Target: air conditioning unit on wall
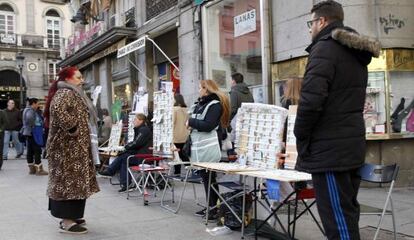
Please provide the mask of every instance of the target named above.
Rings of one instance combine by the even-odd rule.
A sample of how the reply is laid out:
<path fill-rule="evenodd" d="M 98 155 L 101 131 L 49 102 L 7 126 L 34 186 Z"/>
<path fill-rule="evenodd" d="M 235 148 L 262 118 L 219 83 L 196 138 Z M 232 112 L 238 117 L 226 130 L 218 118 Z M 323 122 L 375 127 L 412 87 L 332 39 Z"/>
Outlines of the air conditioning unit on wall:
<path fill-rule="evenodd" d="M 115 14 L 111 16 L 110 15 L 109 22 L 109 26 L 112 27 L 119 26 L 120 24 L 120 16 L 119 14 Z"/>

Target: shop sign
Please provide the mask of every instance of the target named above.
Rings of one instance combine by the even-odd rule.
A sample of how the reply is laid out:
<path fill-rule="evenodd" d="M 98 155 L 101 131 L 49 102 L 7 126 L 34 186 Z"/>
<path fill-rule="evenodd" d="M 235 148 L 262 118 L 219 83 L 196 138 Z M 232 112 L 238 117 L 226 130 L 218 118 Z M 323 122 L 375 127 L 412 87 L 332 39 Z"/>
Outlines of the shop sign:
<path fill-rule="evenodd" d="M 112 45 L 106 49 L 102 51 L 97 53 L 91 57 L 85 60 L 78 64 L 77 65 L 78 68 L 81 69 L 95 61 L 113 53 L 117 51 L 117 50 L 125 45 L 125 39 L 122 40 Z"/>
<path fill-rule="evenodd" d="M 118 48 L 117 58 L 120 58 L 143 47 L 145 47 L 145 44 L 146 36 L 144 36 L 134 41 L 123 47 L 119 49 Z"/>
<path fill-rule="evenodd" d="M 256 31 L 256 10 L 254 9 L 234 17 L 234 37 L 238 37 L 251 32 Z"/>
<path fill-rule="evenodd" d="M 0 34 L 0 39 L 1 43 L 14 44 L 16 41 L 16 35 L 14 34 L 6 34 L 2 33 L 4 34 Z"/>
<path fill-rule="evenodd" d="M 414 50 L 408 49 L 392 49 L 392 51 L 387 49 L 387 66 L 389 70 L 398 70 L 402 71 L 406 70 L 410 71 L 414 70 Z M 389 51 L 390 53 L 389 55 L 388 53 Z"/>
<path fill-rule="evenodd" d="M 20 87 L 18 86 L 0 86 L 0 91 L 11 92 L 16 92 L 20 91 Z"/>

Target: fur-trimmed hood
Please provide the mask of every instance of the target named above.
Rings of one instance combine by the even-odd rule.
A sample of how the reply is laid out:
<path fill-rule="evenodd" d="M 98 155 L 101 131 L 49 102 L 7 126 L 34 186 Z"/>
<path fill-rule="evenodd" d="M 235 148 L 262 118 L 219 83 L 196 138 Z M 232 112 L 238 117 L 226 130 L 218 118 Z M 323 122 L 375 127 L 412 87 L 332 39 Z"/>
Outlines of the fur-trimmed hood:
<path fill-rule="evenodd" d="M 348 28 L 337 28 L 333 30 L 331 34 L 332 38 L 336 40 L 341 43 L 341 44 L 353 49 L 357 49 L 357 50 L 370 52 L 374 57 L 378 57 L 380 54 L 381 47 L 380 42 L 374 39 L 370 38 L 369 37 L 360 35 L 352 29 Z"/>

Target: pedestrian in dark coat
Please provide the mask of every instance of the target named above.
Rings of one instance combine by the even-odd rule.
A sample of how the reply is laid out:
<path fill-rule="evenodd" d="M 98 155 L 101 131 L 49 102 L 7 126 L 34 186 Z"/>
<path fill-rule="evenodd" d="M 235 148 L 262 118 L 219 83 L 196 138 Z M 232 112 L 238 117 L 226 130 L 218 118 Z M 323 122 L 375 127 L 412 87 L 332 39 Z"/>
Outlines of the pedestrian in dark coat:
<path fill-rule="evenodd" d="M 16 150 L 16 158 L 20 158 L 22 156 L 23 152 L 23 144 L 20 142 L 19 137 L 19 131 L 21 130 L 22 126 L 22 114 L 20 110 L 16 108 L 14 99 L 10 99 L 7 103 L 7 107 L 4 111 L 8 121 L 8 123 L 5 127 L 4 135 L 3 158 L 7 160 L 8 156 L 9 148 L 10 137 L 12 138 L 13 144 Z"/>
<path fill-rule="evenodd" d="M 357 199 L 360 178 L 357 174 L 358 168 L 363 165 L 365 157 L 365 131 L 363 113 L 367 83 L 367 66 L 370 62 L 372 56 L 378 57 L 380 49 L 379 43 L 359 35 L 356 31 L 343 25 L 344 16 L 342 6 L 335 1 L 329 0 L 313 5 L 311 19 L 308 23 L 312 37 L 312 43 L 307 49 L 309 56 L 301 92 L 294 132 L 297 139 L 298 158 L 297 169 L 311 173 L 316 194 L 318 209 L 328 239 L 359 239 L 359 207 Z"/>
<path fill-rule="evenodd" d="M 233 75 L 232 73 L 232 86 L 230 94 L 231 112 L 231 118 L 232 120 L 237 113 L 237 112 L 243 102 L 249 103 L 254 102 L 254 99 L 248 87 L 244 82 L 244 78 L 242 74 L 238 73 L 234 73 Z"/>
<path fill-rule="evenodd" d="M 137 113 L 134 119 L 134 139 L 125 146 L 125 151 L 119 154 L 115 160 L 104 170 L 98 173 L 102 176 L 112 177 L 116 172 L 120 172 L 120 184 L 121 188 L 118 192 L 122 193 L 128 191 L 127 180 L 127 171 L 128 167 L 127 162 L 128 157 L 138 154 L 147 154 L 151 153 L 150 147 L 152 146 L 152 132 L 146 123 L 147 119 L 145 115 L 141 113 Z M 129 165 L 138 165 L 142 163 L 144 159 L 140 158 L 131 157 L 129 161 Z"/>

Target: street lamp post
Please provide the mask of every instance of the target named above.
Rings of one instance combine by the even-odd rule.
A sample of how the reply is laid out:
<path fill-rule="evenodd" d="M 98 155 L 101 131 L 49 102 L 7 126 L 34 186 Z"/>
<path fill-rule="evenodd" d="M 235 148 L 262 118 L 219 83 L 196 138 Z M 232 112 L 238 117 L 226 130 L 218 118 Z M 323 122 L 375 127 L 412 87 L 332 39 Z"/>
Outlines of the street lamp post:
<path fill-rule="evenodd" d="M 24 65 L 24 61 L 25 57 L 23 56 L 21 52 L 20 51 L 16 57 L 17 67 L 19 68 L 20 72 L 20 108 L 24 108 L 25 106 L 22 104 L 24 103 L 23 96 L 23 83 L 22 72 Z"/>

